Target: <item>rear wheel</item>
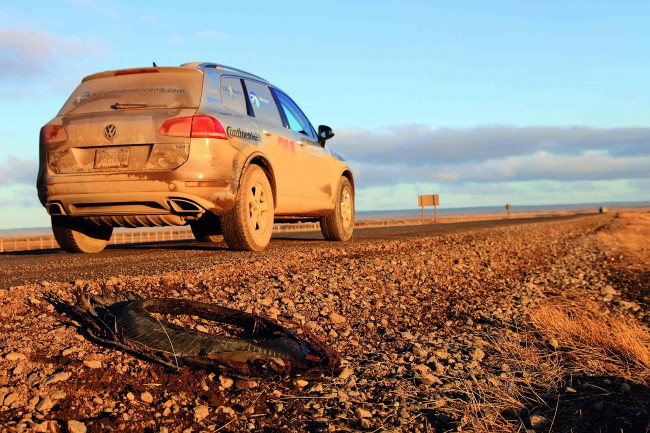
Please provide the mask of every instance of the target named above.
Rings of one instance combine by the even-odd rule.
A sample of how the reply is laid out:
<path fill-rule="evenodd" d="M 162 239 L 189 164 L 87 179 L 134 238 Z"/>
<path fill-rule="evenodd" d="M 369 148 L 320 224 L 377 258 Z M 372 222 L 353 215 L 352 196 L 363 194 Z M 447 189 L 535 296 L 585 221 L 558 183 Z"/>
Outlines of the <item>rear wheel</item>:
<path fill-rule="evenodd" d="M 113 232 L 113 227 L 92 223 L 80 218 L 76 218 L 56 216 L 52 216 L 51 219 L 53 233 L 60 247 L 66 251 L 72 253 L 96 253 L 102 251 L 106 246 Z"/>
<path fill-rule="evenodd" d="M 339 182 L 335 208 L 331 214 L 325 217 L 321 218 L 320 223 L 321 227 L 321 231 L 325 239 L 332 241 L 346 241 L 350 239 L 352 235 L 354 226 L 354 191 L 349 181 L 346 177 L 342 177 Z"/>
<path fill-rule="evenodd" d="M 274 206 L 272 190 L 265 173 L 259 166 L 251 165 L 245 171 L 242 177 L 235 205 L 231 210 L 222 215 L 221 221 L 224 238 L 231 249 L 243 251 L 262 251 L 269 243 L 273 229 L 274 215 Z"/>
<path fill-rule="evenodd" d="M 223 241 L 223 238 L 221 224 L 219 217 L 210 212 L 206 212 L 197 220 L 190 223 L 191 230 L 196 240 L 200 242 L 211 242 L 215 243 Z"/>

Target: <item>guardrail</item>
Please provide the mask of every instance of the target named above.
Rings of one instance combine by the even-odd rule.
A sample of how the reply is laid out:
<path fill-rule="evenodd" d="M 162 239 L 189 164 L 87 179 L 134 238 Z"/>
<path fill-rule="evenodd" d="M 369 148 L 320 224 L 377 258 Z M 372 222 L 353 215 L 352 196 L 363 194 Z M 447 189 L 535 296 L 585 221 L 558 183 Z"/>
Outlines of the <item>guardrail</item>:
<path fill-rule="evenodd" d="M 183 240 L 194 239 L 192 232 L 189 228 L 176 228 L 167 230 L 139 230 L 114 232 L 110 240 L 110 244 L 128 244 Z M 39 250 L 60 248 L 53 235 L 28 235 L 17 237 L 8 237 L 0 238 L 0 253 L 22 251 Z"/>
<path fill-rule="evenodd" d="M 57 248 L 58 244 L 53 236 L 40 236 L 38 237 L 34 237 L 20 238 L 16 237 L 10 238 L 0 238 L 0 253 L 14 251 L 35 250 L 46 249 L 51 248 L 49 249 Z"/>

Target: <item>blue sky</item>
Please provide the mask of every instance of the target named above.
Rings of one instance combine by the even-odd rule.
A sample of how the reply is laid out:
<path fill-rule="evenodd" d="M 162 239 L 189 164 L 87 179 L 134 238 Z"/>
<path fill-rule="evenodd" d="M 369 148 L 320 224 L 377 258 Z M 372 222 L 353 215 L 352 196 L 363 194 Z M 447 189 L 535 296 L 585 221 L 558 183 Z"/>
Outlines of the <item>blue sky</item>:
<path fill-rule="evenodd" d="M 213 61 L 245 69 L 262 76 L 292 95 L 315 124 L 329 124 L 338 134 L 329 144 L 349 157 L 356 170 L 358 210 L 416 208 L 416 194 L 440 193 L 442 207 L 543 204 L 649 200 L 650 180 L 650 89 L 647 78 L 650 67 L 650 3 L 641 1 L 400 1 L 205 2 L 64 0 L 56 1 L 4 1 L 0 1 L 0 183 L 0 228 L 47 226 L 50 220 L 36 198 L 35 182 L 39 128 L 51 119 L 83 76 L 103 70 L 152 65 L 176 65 L 190 61 Z"/>

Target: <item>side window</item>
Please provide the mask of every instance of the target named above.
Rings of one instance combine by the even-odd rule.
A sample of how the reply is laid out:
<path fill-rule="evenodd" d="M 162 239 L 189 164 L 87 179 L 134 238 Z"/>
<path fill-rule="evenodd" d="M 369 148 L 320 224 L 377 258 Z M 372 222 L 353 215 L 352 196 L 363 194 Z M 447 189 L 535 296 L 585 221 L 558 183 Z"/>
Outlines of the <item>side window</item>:
<path fill-rule="evenodd" d="M 315 141 L 318 141 L 314 130 L 307 118 L 296 104 L 286 95 L 276 89 L 272 89 L 275 95 L 279 106 L 285 120 L 285 126 L 292 130 L 303 134 Z"/>
<path fill-rule="evenodd" d="M 255 118 L 261 121 L 280 126 L 282 126 L 282 121 L 270 90 L 267 85 L 255 81 L 245 80 L 245 85 L 248 98 L 254 114 Z"/>
<path fill-rule="evenodd" d="M 238 113 L 246 115 L 247 111 L 246 101 L 244 98 L 244 92 L 242 86 L 241 79 L 232 77 L 222 77 L 221 82 L 221 98 L 224 106 Z"/>

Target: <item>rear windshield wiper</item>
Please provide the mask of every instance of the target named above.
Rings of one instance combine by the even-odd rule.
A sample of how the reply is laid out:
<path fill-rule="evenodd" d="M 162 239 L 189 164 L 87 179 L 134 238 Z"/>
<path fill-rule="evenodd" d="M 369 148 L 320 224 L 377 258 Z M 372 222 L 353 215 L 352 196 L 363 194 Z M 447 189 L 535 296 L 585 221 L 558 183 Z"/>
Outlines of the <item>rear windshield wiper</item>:
<path fill-rule="evenodd" d="M 117 110 L 140 109 L 163 108 L 169 108 L 168 106 L 160 105 L 151 105 L 139 103 L 131 104 L 124 104 L 117 102 L 110 106 L 111 109 Z"/>

